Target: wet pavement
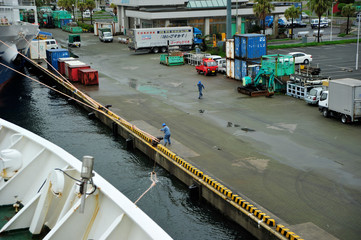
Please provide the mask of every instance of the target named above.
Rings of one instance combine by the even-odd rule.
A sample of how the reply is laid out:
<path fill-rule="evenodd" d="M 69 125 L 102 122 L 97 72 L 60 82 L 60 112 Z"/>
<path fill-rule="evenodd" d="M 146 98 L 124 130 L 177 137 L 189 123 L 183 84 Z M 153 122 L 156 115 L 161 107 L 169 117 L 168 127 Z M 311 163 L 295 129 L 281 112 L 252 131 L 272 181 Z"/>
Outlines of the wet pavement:
<path fill-rule="evenodd" d="M 316 107 L 307 105 L 304 101 L 283 95 L 276 95 L 271 98 L 259 97 L 252 98 L 240 94 L 235 90 L 239 83 L 222 75 L 205 77 L 197 74 L 193 66 L 187 65 L 169 67 L 159 64 L 159 54 L 135 54 L 129 51 L 126 45 L 118 43 L 116 37 L 114 43 L 102 43 L 92 34 L 82 34 L 82 47 L 72 50 L 81 60 L 100 72 L 100 85 L 87 87 L 76 85 L 102 104 L 113 104 L 111 110 L 127 120 L 133 122 L 141 129 L 147 128 L 156 136 L 163 136 L 159 130 L 164 121 L 170 128 L 174 142 L 170 149 L 227 186 L 234 192 L 251 201 L 259 208 L 277 216 L 277 222 L 285 225 L 305 239 L 358 239 L 361 234 L 359 224 L 361 220 L 361 157 L 360 152 L 361 124 L 343 125 L 339 120 L 323 118 Z M 50 30 L 61 45 L 65 46 L 67 33 L 57 30 Z M 196 83 L 201 80 L 205 86 L 204 98 L 199 100 Z"/>

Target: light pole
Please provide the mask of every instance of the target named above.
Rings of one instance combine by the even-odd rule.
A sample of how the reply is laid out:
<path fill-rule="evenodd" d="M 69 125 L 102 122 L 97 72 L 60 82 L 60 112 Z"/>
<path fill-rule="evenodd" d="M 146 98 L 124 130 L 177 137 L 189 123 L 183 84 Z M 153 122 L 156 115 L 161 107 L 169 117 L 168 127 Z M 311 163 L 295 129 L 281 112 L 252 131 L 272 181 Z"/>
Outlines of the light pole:
<path fill-rule="evenodd" d="M 358 31 L 357 40 L 357 44 L 356 59 L 356 70 L 358 70 L 358 60 L 359 50 L 359 46 L 360 30 L 361 14 L 361 12 L 359 12 L 357 16 L 358 16 Z"/>
<path fill-rule="evenodd" d="M 333 6 L 334 2 L 332 1 L 331 16 L 331 26 L 330 37 L 330 41 L 332 41 L 332 36 L 333 22 Z"/>

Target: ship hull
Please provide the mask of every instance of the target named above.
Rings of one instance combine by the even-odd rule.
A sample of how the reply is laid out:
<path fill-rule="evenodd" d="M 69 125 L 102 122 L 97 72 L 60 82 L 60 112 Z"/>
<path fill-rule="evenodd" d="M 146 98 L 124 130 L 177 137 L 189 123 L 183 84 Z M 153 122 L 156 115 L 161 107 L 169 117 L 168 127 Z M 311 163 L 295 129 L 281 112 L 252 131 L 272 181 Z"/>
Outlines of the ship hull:
<path fill-rule="evenodd" d="M 39 26 L 27 23 L 19 23 L 17 24 L 0 26 L 0 78 L 0 93 L 2 93 L 11 80 L 17 76 L 16 71 L 22 70 L 23 64 L 23 59 L 18 53 L 26 54 L 29 48 L 29 44 L 33 38 L 37 35 L 39 31 Z"/>

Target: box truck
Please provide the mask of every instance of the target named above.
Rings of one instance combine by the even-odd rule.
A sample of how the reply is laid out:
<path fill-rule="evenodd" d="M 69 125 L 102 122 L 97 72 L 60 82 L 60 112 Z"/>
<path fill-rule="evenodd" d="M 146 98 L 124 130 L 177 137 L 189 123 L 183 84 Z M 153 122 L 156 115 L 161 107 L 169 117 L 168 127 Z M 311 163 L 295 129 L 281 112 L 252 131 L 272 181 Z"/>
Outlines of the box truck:
<path fill-rule="evenodd" d="M 354 79 L 350 78 L 343 78 L 345 79 L 330 80 L 329 83 L 328 91 L 323 91 L 323 92 L 319 101 L 319 109 L 322 113 L 324 117 L 334 116 L 341 119 L 342 123 L 346 123 L 350 122 L 359 121 L 361 117 L 361 80 Z"/>
<path fill-rule="evenodd" d="M 202 42 L 202 33 L 199 29 L 191 27 L 165 27 L 161 28 L 151 28 L 131 29 L 130 36 L 128 46 L 131 50 L 138 51 L 145 51 L 157 53 L 160 52 L 165 53 L 168 49 L 168 45 L 170 49 L 171 48 L 181 50 L 189 50 L 193 49 L 196 45 L 200 45 Z"/>

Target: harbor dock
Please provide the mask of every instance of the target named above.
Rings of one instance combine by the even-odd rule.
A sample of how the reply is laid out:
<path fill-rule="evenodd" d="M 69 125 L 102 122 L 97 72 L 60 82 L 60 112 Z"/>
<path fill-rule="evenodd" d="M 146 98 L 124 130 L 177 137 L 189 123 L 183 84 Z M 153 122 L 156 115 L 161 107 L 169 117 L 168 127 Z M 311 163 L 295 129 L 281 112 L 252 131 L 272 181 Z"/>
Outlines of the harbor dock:
<path fill-rule="evenodd" d="M 361 159 L 358 143 L 361 135 L 359 124 L 346 126 L 330 119 L 325 120 L 314 107 L 307 106 L 303 101 L 282 95 L 277 95 L 272 98 L 251 98 L 240 94 L 235 90 L 240 83 L 221 75 L 209 77 L 197 75 L 194 67 L 189 65 L 169 67 L 159 64 L 159 54 L 134 54 L 123 44 L 115 42 L 111 43 L 101 43 L 95 35 L 82 33 L 82 47 L 70 49 L 81 60 L 99 71 L 99 86 L 84 86 L 80 84 L 73 84 L 80 90 L 103 105 L 112 104 L 109 110 L 129 122 L 130 126 L 145 132 L 145 137 L 132 138 L 132 146 L 138 148 L 189 186 L 195 184 L 200 190 L 203 197 L 222 212 L 243 226 L 260 239 L 291 239 L 291 232 L 300 237 L 295 239 L 355 239 L 361 234 L 357 223 L 361 222 L 360 195 L 361 176 L 358 170 Z M 160 145 L 153 147 L 147 136 L 163 136 L 159 130 L 164 121 L 171 130 L 172 145 L 165 149 Z M 67 33 L 57 30 L 50 30 L 61 45 L 65 46 Z M 200 79 L 205 86 L 204 98 L 199 100 L 196 84 Z M 122 129 L 118 128 L 114 130 L 124 137 L 130 139 L 132 129 Z M 193 167 L 166 163 L 169 157 L 177 163 L 177 156 Z M 98 114 L 102 121 L 111 127 L 113 120 L 103 118 Z M 243 207 L 239 199 L 245 200 L 251 207 Z M 218 188 L 216 182 L 223 186 Z"/>

